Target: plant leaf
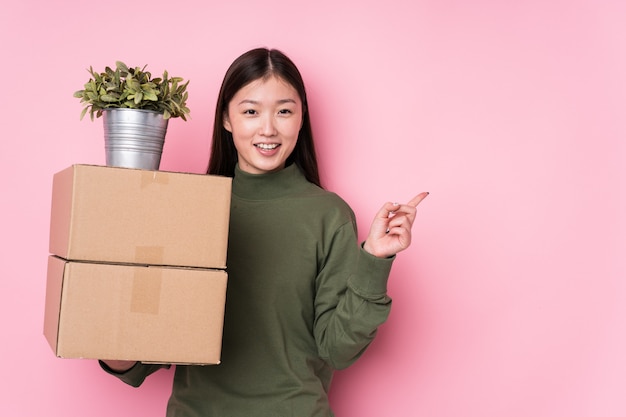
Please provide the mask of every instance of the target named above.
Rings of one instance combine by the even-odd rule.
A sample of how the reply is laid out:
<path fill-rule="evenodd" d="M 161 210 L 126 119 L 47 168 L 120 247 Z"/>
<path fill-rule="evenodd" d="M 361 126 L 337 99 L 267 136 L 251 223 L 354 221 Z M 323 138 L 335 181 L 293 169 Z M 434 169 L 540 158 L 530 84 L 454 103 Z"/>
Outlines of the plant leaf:
<path fill-rule="evenodd" d="M 125 63 L 121 61 L 116 61 L 116 67 L 120 72 L 124 73 L 128 73 L 129 71 L 129 69 Z"/>
<path fill-rule="evenodd" d="M 140 104 L 143 98 L 143 92 L 140 91 L 136 93 L 134 97 L 134 103 L 138 105 L 139 104 Z"/>
<path fill-rule="evenodd" d="M 158 101 L 158 98 L 156 94 L 153 90 L 144 90 L 144 98 L 145 100 L 154 101 Z"/>
<path fill-rule="evenodd" d="M 100 96 L 100 99 L 105 102 L 109 103 L 118 101 L 118 97 L 112 96 L 114 95 L 105 94 Z"/>

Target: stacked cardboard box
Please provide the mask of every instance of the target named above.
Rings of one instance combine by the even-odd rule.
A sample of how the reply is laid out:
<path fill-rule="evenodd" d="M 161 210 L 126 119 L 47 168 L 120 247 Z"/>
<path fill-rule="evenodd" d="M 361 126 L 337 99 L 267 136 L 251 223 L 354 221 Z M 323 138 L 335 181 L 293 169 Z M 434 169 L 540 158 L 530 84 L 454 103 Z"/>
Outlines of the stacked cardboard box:
<path fill-rule="evenodd" d="M 44 325 L 44 334 L 57 357 L 133 360 L 161 363 L 218 364 L 220 359 L 227 276 L 225 269 L 230 207 L 231 179 L 214 176 L 86 165 L 74 165 L 54 175 L 52 197 L 48 275 Z"/>

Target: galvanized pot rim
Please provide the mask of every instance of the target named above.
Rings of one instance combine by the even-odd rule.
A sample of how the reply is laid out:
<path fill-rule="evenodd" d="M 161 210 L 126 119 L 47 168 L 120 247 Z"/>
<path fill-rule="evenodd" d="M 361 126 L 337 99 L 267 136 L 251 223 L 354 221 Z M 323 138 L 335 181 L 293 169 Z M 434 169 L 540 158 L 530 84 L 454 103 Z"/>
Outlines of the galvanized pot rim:
<path fill-rule="evenodd" d="M 146 112 L 158 114 L 163 114 L 163 112 L 155 111 L 157 110 L 143 109 L 138 109 L 122 107 L 115 107 L 111 108 L 107 108 L 102 110 L 103 112 L 112 111 L 129 111 L 142 112 Z"/>

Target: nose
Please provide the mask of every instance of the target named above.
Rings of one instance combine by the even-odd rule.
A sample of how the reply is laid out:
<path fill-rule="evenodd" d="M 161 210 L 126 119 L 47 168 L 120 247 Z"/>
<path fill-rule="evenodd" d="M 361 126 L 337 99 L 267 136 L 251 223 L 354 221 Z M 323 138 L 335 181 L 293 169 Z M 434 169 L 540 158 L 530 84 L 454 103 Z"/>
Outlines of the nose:
<path fill-rule="evenodd" d="M 263 136 L 273 136 L 276 134 L 275 121 L 271 114 L 270 116 L 269 114 L 264 116 L 260 119 L 261 124 L 260 127 L 260 134 Z"/>

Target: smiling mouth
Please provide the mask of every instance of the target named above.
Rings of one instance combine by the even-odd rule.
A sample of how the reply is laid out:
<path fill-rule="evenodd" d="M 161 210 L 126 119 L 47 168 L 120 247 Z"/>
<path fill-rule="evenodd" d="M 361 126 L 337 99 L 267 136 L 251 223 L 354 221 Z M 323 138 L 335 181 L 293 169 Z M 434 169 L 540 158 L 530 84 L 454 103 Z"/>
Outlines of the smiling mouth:
<path fill-rule="evenodd" d="M 277 144 L 273 144 L 260 143 L 253 145 L 263 150 L 272 150 L 281 145 Z"/>

